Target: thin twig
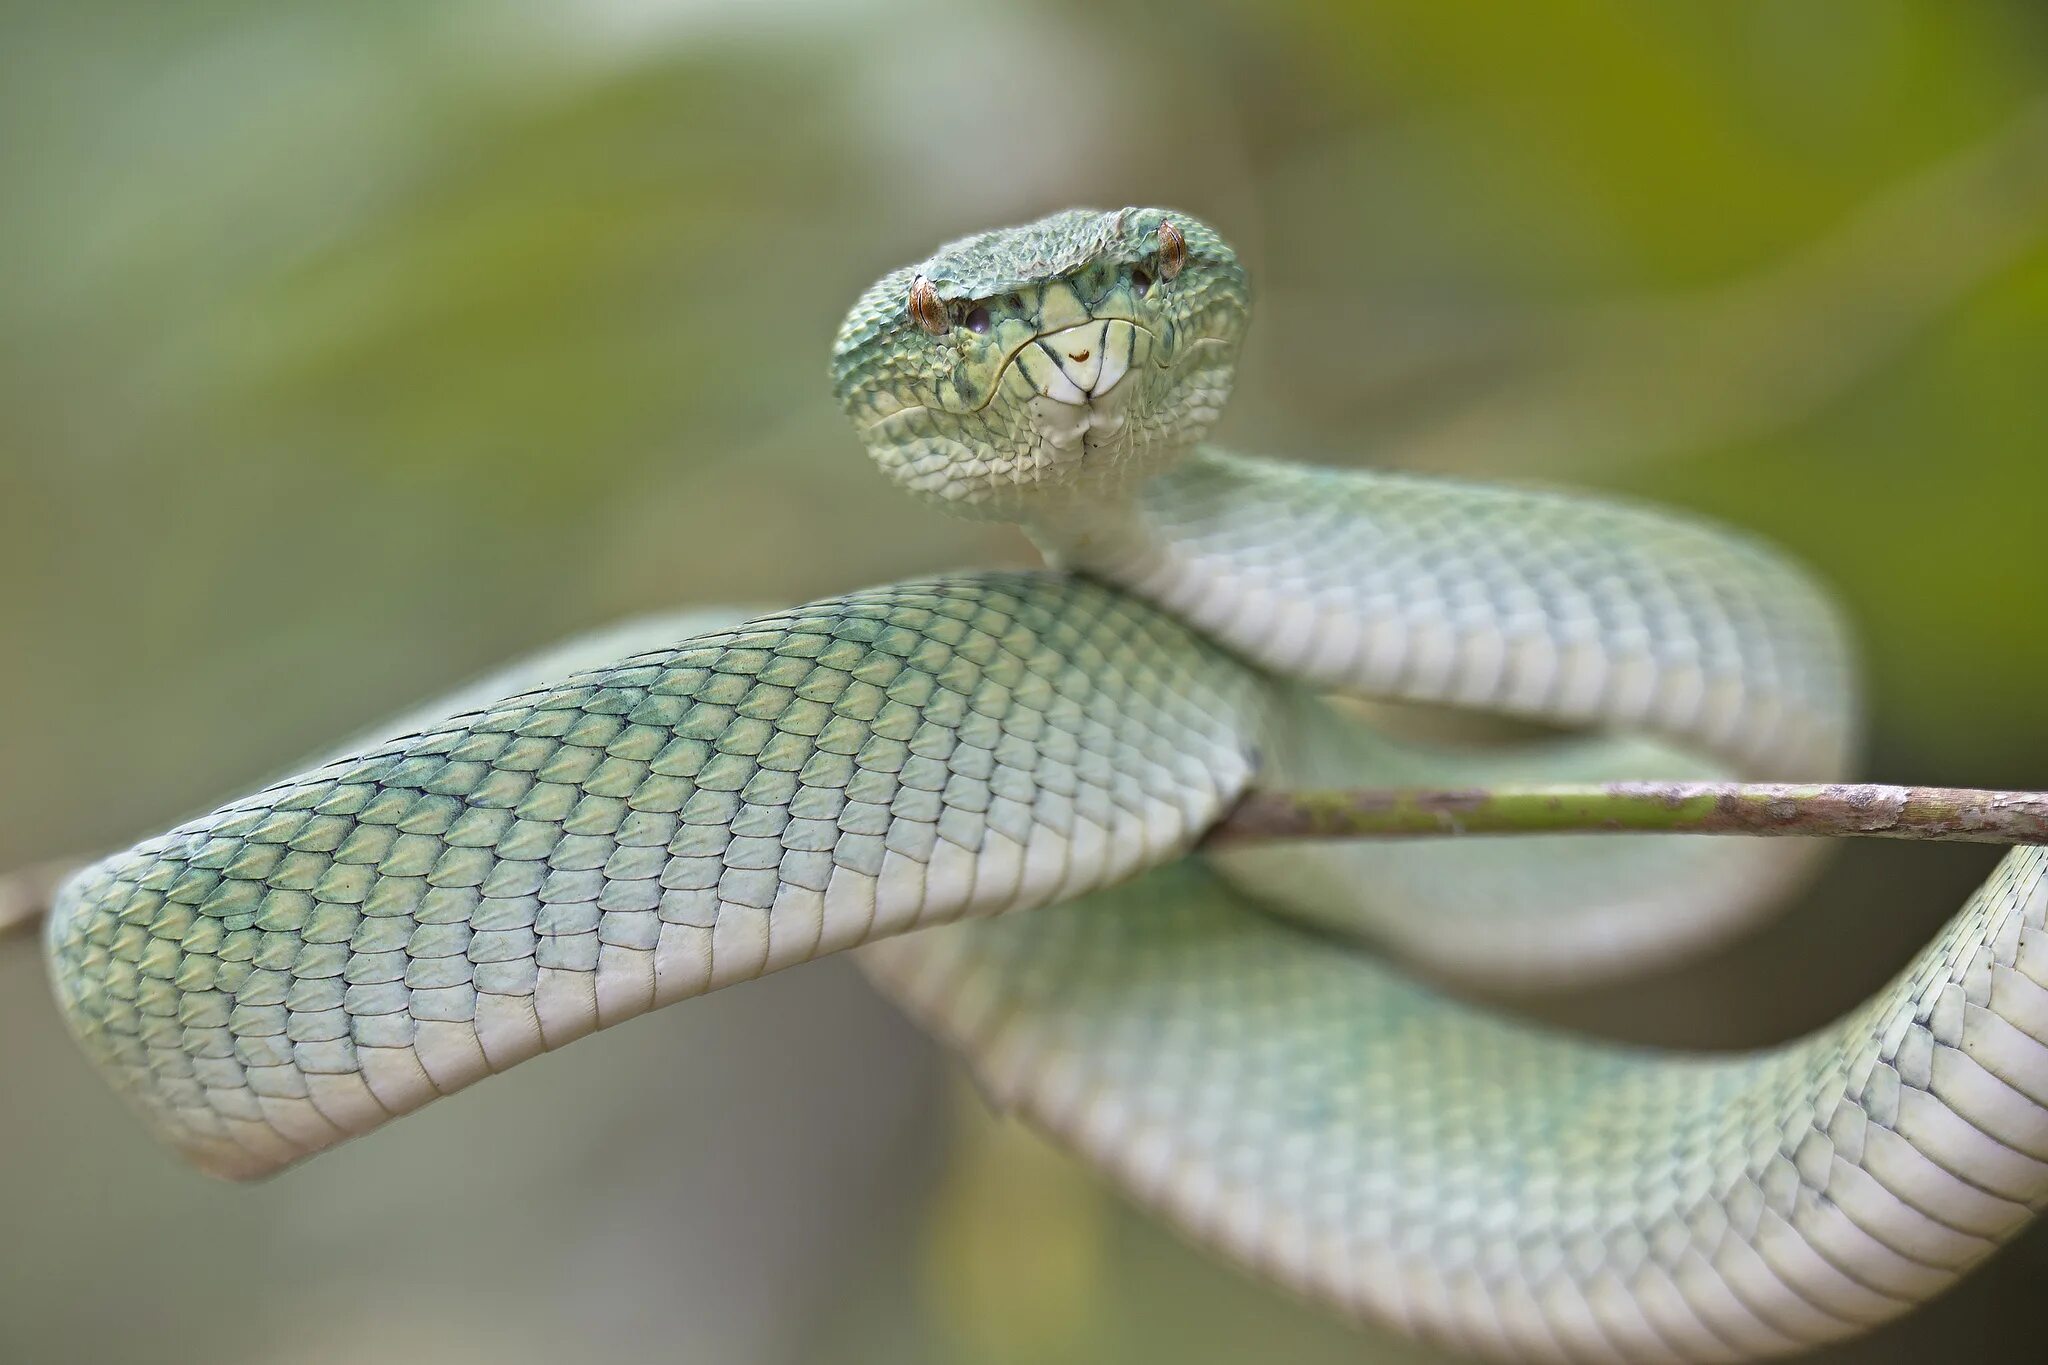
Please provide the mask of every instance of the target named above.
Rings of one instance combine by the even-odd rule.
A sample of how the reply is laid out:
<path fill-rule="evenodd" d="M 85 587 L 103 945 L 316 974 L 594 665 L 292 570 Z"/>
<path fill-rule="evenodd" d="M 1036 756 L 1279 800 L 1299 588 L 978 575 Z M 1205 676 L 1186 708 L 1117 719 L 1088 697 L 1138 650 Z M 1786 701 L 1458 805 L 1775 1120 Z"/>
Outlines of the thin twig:
<path fill-rule="evenodd" d="M 2048 793 L 1858 784 L 1807 785 L 1670 782 L 1508 786 L 1462 789 L 1398 788 L 1252 791 L 1206 833 L 1204 847 L 1299 839 L 1586 833 L 1642 833 L 1833 837 L 1852 836 L 1997 844 L 2048 844 Z M 79 866 L 61 859 L 0 876 L 0 937 L 25 930 L 46 914 L 57 886 Z"/>
<path fill-rule="evenodd" d="M 1673 782 L 1510 786 L 1469 789 L 1400 789 L 1253 791 L 1206 835 L 1208 846 L 1300 838 L 1579 833 L 1671 833 L 1833 837 L 1852 836 L 2006 844 L 2048 844 L 2048 794 L 1862 784 L 1802 785 Z"/>

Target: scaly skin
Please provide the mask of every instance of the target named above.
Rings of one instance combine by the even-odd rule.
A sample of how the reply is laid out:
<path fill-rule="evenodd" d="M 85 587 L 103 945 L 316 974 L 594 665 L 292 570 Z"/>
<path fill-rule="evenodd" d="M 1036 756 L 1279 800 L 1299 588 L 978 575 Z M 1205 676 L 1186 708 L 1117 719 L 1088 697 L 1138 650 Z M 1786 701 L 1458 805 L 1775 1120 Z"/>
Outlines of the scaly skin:
<path fill-rule="evenodd" d="M 2048 1199 L 2048 854 L 2017 850 L 1891 988 L 1814 1037 L 1745 1057 L 1697 1058 L 1592 1044 L 1493 1017 L 1403 978 L 1347 935 L 1463 976 L 1553 981 L 1671 956 L 1740 922 L 1792 871 L 1782 846 L 1666 841 L 1242 850 L 1204 864 L 1182 855 L 1246 784 L 1735 775 L 1819 781 L 1847 766 L 1857 731 L 1849 649 L 1825 597 L 1773 554 L 1718 531 L 1634 507 L 1473 485 L 1299 469 L 1200 447 L 1228 392 L 1249 306 L 1242 269 L 1216 233 L 1182 214 L 1077 212 L 960 242 L 877 283 L 852 310 L 833 353 L 836 390 L 884 472 L 956 512 L 1022 521 L 1065 574 L 968 575 L 824 601 L 707 635 L 656 623 L 608 644 L 622 656 L 356 751 L 102 862 L 67 887 L 49 925 L 58 996 L 80 1041 L 159 1131 L 210 1170 L 260 1175 L 535 1053 L 647 1008 L 854 944 L 874 979 L 964 1052 L 991 1090 L 1105 1169 L 1137 1199 L 1238 1263 L 1346 1312 L 1501 1359 L 1724 1360 L 1778 1354 L 1859 1331 L 1941 1291 Z M 1597 730 L 1494 757 L 1387 740 L 1322 693 L 1484 708 Z"/>
<path fill-rule="evenodd" d="M 1254 675 L 1162 614 L 1093 584 L 1040 574 L 967 576 L 855 594 L 639 652 L 395 738 L 263 790 L 88 869 L 61 894 L 48 931 L 59 998 L 75 1032 L 157 1131 L 209 1171 L 258 1176 L 542 1051 L 650 1008 L 881 936 L 970 914 L 1030 908 L 1106 884 L 1183 851 L 1243 787 L 1265 699 Z"/>

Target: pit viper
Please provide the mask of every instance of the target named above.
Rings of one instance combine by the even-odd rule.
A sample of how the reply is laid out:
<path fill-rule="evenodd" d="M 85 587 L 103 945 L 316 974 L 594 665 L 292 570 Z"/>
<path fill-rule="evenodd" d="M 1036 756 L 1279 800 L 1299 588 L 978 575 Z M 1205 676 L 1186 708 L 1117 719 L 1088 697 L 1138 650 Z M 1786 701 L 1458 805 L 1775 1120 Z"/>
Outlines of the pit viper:
<path fill-rule="evenodd" d="M 57 997 L 73 1035 L 157 1133 L 209 1172 L 258 1177 L 615 1021 L 844 948 L 911 1014 L 958 1049 L 984 1088 L 1206 1247 L 1331 1309 L 1458 1350 L 1504 1359 L 1699 1361 L 1770 1357 L 1867 1330 L 1941 1291 L 2023 1226 L 2048 1193 L 2048 887 L 2042 849 L 2015 850 L 1892 985 L 1815 1035 L 1745 1055 L 1684 1055 L 1551 1033 L 1452 997 L 1445 985 L 1546 986 L 1641 968 L 1737 932 L 1803 870 L 1799 842 L 1666 838 L 1195 847 L 1248 786 L 1679 777 L 1830 781 L 1854 763 L 1859 727 L 1854 648 L 1826 592 L 1781 555 L 1740 535 L 1646 507 L 1556 492 L 1302 465 L 1211 448 L 1251 313 L 1245 268 L 1212 228 L 1177 211 L 1070 211 L 957 241 L 873 284 L 845 318 L 830 359 L 835 393 L 882 472 L 932 505 L 1024 525 L 1048 567 L 932 576 L 750 617 L 647 619 L 568 647 L 85 870 L 62 889 L 46 932 Z M 1450 705 L 1547 724 L 1516 748 L 1473 748 L 1397 735 L 1358 702 Z M 774 499 L 762 495 L 760 554 L 774 554 Z"/>

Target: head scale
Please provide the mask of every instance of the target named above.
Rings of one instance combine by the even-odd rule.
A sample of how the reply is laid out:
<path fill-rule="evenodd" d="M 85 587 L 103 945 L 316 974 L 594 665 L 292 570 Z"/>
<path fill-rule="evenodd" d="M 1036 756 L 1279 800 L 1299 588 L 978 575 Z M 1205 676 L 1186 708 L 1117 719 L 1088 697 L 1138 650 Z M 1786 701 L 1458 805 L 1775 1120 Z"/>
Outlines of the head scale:
<path fill-rule="evenodd" d="M 1231 249 L 1205 223 L 1161 208 L 1112 212 L 1073 210 L 952 242 L 921 263 L 892 272 L 867 290 L 848 316 L 835 343 L 832 367 L 836 392 L 876 462 L 897 482 L 966 515 L 1026 521 L 1058 512 L 1062 505 L 1114 496 L 1168 465 L 1207 434 L 1229 393 L 1249 306 L 1244 273 Z"/>

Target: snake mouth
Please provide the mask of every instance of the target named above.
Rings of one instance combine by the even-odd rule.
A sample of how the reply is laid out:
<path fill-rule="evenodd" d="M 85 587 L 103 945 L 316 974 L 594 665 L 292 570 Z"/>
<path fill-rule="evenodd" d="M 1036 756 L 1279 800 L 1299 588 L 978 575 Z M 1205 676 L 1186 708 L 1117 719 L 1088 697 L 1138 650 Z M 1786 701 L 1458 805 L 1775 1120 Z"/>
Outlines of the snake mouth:
<path fill-rule="evenodd" d="M 1113 316 L 1033 335 L 1002 357 L 984 395 L 970 406 L 955 407 L 918 401 L 893 407 L 861 425 L 863 433 L 895 428 L 916 414 L 929 412 L 957 418 L 984 412 L 994 404 L 1014 370 L 1035 397 L 1066 406 L 1085 407 L 1112 396 L 1127 376 L 1147 363 L 1160 370 L 1170 369 L 1176 358 L 1161 345 L 1159 333 L 1142 323 Z M 1181 354 L 1227 344 L 1221 336 L 1200 335 L 1182 339 Z"/>
<path fill-rule="evenodd" d="M 1020 348 L 1010 361 L 1040 397 L 1071 406 L 1084 407 L 1109 395 L 1131 371 L 1142 347 L 1149 350 L 1151 333 L 1123 319 L 1103 318 L 1040 334 Z"/>

